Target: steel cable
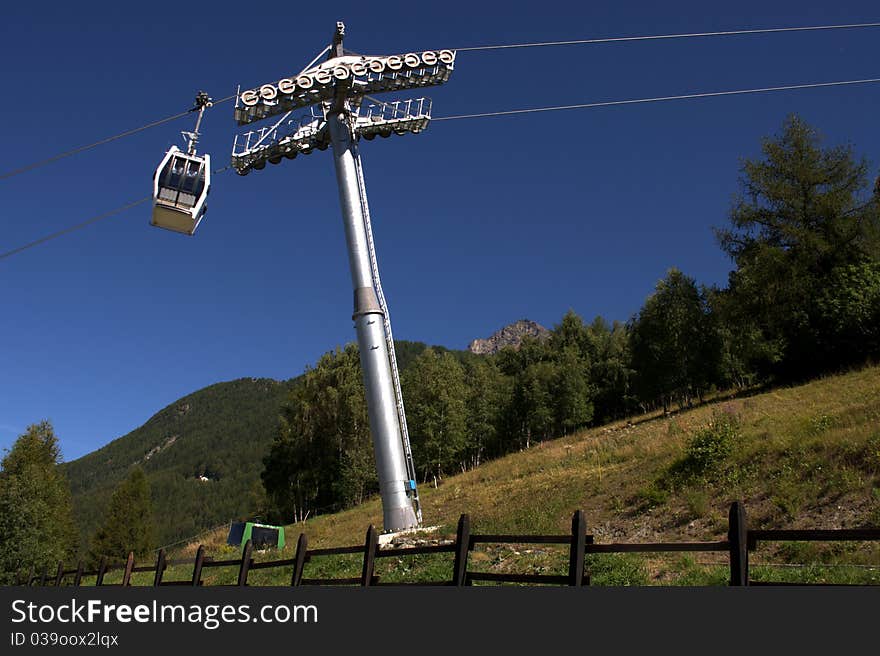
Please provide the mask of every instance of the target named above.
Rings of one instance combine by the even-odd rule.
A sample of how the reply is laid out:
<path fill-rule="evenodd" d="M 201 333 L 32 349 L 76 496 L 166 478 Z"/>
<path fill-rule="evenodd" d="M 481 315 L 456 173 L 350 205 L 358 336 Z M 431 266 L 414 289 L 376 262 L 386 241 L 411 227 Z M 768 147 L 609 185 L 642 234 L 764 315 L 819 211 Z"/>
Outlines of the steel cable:
<path fill-rule="evenodd" d="M 775 92 L 781 91 L 851 85 L 876 83 L 880 82 L 880 78 L 865 79 L 791 85 L 711 92 L 698 93 L 625 100 L 609 101 L 545 107 L 508 110 L 480 113 L 456 115 L 432 118 L 432 121 L 439 121 L 490 117 L 543 112 L 639 104 L 679 100 Z"/>
<path fill-rule="evenodd" d="M 627 42 L 654 40 L 662 40 L 692 38 L 722 36 L 747 35 L 794 32 L 835 30 L 880 27 L 880 22 L 866 23 L 776 28 L 766 28 L 739 30 L 659 35 L 650 35 L 585 39 L 561 41 L 525 43 L 517 44 L 490 45 L 455 48 L 456 51 L 472 51 L 539 47 Z"/>
<path fill-rule="evenodd" d="M 190 109 L 123 132 L 80 147 L 75 148 L 29 164 L 19 168 L 0 174 L 0 180 L 4 180 L 68 157 L 149 129 L 181 118 L 195 111 Z M 215 105 L 228 101 L 236 97 L 232 95 L 212 103 Z"/>

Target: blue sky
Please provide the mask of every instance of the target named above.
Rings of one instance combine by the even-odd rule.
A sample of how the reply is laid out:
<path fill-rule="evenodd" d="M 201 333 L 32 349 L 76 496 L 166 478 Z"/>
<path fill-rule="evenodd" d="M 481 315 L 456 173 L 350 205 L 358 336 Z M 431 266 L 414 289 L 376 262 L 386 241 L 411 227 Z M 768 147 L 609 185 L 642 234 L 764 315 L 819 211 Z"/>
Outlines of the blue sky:
<path fill-rule="evenodd" d="M 629 319 L 668 268 L 675 265 L 704 284 L 724 284 L 731 265 L 714 242 L 711 226 L 723 226 L 737 183 L 740 158 L 758 155 L 761 138 L 778 131 L 787 113 L 796 112 L 820 129 L 830 143 L 850 143 L 878 169 L 880 84 L 610 108 L 434 123 L 423 134 L 364 142 L 362 153 L 382 277 L 397 337 L 460 348 L 523 316 L 552 327 L 570 307 L 585 318 Z M 146 205 L 0 261 L 0 447 L 8 447 L 28 423 L 52 420 L 67 459 L 74 459 L 132 430 L 173 400 L 209 384 L 244 376 L 292 378 L 329 349 L 353 340 L 350 281 L 332 159 L 326 151 L 240 177 L 230 171 L 215 178 L 208 214 L 193 238 L 151 228 Z M 402 3 L 117 3 L 18 3 L 4 8 L 0 56 L 5 100 L 2 104 L 3 172 L 186 109 L 199 88 L 218 98 L 297 72 L 327 43 L 337 19 L 347 23 L 346 47 L 365 54 L 388 54 L 435 48 L 603 37 L 879 21 L 876 2 L 594 2 Z M 459 53 L 450 83 L 424 92 L 434 100 L 434 116 L 880 76 L 876 29 Z M 185 118 L 0 182 L 0 253 L 149 194 L 151 174 L 164 153 L 192 123 Z M 228 163 L 235 127 L 229 102 L 206 113 L 200 150 L 211 152 L 215 169 Z"/>

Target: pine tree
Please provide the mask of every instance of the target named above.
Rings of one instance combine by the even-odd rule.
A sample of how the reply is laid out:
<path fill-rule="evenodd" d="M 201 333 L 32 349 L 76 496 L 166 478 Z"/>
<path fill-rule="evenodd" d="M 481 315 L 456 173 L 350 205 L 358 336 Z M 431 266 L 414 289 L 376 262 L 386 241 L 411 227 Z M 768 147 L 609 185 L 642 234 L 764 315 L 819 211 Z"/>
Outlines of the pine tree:
<path fill-rule="evenodd" d="M 119 484 L 111 496 L 102 524 L 93 537 L 90 550 L 92 558 L 96 560 L 105 557 L 112 561 L 123 560 L 130 551 L 138 557 L 147 556 L 155 546 L 154 530 L 154 521 L 149 483 L 142 469 L 136 467 L 125 481 Z"/>
<path fill-rule="evenodd" d="M 816 130 L 794 115 L 786 120 L 781 135 L 764 140 L 761 158 L 743 161 L 740 194 L 730 211 L 730 227 L 716 231 L 721 246 L 737 265 L 720 305 L 725 311 L 725 323 L 739 341 L 732 350 L 749 355 L 751 368 L 788 378 L 807 376 L 857 360 L 876 355 L 863 346 L 873 340 L 858 322 L 861 310 L 852 315 L 836 311 L 835 304 L 851 305 L 849 287 L 837 284 L 847 280 L 858 285 L 867 304 L 874 303 L 872 273 L 863 265 L 880 260 L 880 198 L 871 192 L 866 159 L 858 159 L 850 146 L 824 147 Z M 840 338 L 847 340 L 849 352 L 841 353 Z M 827 291 L 833 287 L 840 294 L 830 299 Z"/>
<path fill-rule="evenodd" d="M 0 474 L 0 577 L 14 577 L 13 573 L 33 567 L 36 572 L 46 567 L 53 570 L 59 560 L 69 561 L 74 558 L 76 550 L 76 533 L 72 517 L 70 490 L 67 480 L 56 468 L 61 459 L 60 448 L 52 427 L 48 420 L 28 427 L 3 458 Z"/>

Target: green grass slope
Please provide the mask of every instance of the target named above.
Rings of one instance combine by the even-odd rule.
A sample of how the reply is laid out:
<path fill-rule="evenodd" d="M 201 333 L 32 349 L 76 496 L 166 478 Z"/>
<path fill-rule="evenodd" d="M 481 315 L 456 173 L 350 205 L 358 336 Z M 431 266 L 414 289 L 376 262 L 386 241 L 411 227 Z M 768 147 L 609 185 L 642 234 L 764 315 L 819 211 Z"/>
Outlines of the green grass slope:
<path fill-rule="evenodd" d="M 728 504 L 737 499 L 745 501 L 751 528 L 842 528 L 880 525 L 880 368 L 876 367 L 737 399 L 723 400 L 669 416 L 657 414 L 641 416 L 544 443 L 447 479 L 438 487 L 420 487 L 426 525 L 437 525 L 439 535 L 452 536 L 460 513 L 469 513 L 475 532 L 567 533 L 574 509 L 585 509 L 589 528 L 597 542 L 700 540 L 725 539 Z M 753 577 L 773 579 L 880 583 L 880 544 L 815 543 L 770 545 L 754 554 Z M 595 583 L 617 584 L 638 583 L 721 584 L 727 580 L 724 557 L 667 555 L 652 558 L 609 555 L 590 560 Z M 381 527 L 381 508 L 378 498 L 345 512 L 312 518 L 303 524 L 289 526 L 285 558 L 292 553 L 298 532 L 306 532 L 311 547 L 359 544 L 369 523 Z M 490 547 L 472 553 L 473 566 L 488 571 L 563 573 L 567 556 L 563 549 L 525 548 Z M 423 556 L 406 563 L 394 558 L 380 560 L 380 573 L 385 580 L 433 580 L 451 575 L 451 558 Z M 359 575 L 359 560 L 355 557 L 310 565 L 309 575 Z M 254 571 L 254 584 L 287 584 L 290 569 Z M 224 529 L 202 540 L 213 554 L 234 553 L 225 543 Z M 211 570 L 209 582 L 221 582 L 235 574 Z M 775 563 L 812 563 L 811 568 L 774 568 Z M 694 467 L 694 455 L 704 453 L 708 443 L 710 456 Z M 278 559 L 278 552 L 261 553 L 260 559 Z M 193 554 L 195 543 L 179 553 Z M 718 431 L 719 421 L 733 430 Z"/>

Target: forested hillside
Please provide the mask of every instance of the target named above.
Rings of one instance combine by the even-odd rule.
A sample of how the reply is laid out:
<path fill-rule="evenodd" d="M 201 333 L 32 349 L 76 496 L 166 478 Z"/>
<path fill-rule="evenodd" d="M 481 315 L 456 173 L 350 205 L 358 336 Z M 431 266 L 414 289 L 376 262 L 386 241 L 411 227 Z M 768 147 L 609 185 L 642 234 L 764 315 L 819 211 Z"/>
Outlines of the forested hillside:
<path fill-rule="evenodd" d="M 126 478 L 135 466 L 142 468 L 148 479 L 157 521 L 156 536 L 160 544 L 168 543 L 228 520 L 251 513 L 261 494 L 259 483 L 262 460 L 276 430 L 279 406 L 296 381 L 245 378 L 212 385 L 180 399 L 160 411 L 142 426 L 96 451 L 61 467 L 70 481 L 76 520 L 84 546 L 98 526 L 114 488 Z"/>

